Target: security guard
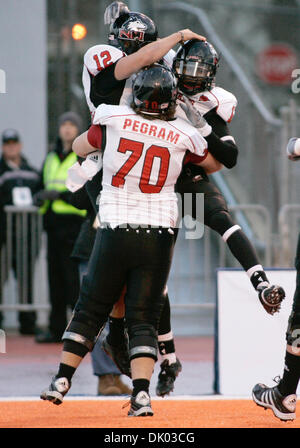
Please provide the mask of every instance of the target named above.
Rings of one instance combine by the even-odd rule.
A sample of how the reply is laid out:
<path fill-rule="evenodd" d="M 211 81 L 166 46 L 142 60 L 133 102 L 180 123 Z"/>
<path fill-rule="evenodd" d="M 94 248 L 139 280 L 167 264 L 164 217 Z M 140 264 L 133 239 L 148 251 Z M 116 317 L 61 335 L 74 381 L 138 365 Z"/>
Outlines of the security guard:
<path fill-rule="evenodd" d="M 0 251 L 6 240 L 6 215 L 3 208 L 8 205 L 21 206 L 32 204 L 32 196 L 40 189 L 40 177 L 38 171 L 31 166 L 22 153 L 22 142 L 19 133 L 14 129 L 5 129 L 2 134 L 2 154 L 0 160 Z M 37 254 L 31 252 L 31 242 L 34 235 L 18 233 L 16 227 L 16 217 L 14 214 L 12 224 L 12 241 L 11 239 L 12 249 L 11 257 L 12 265 L 8 267 L 8 270 L 11 266 L 18 285 L 19 303 L 28 304 L 32 303 L 33 297 L 33 270 L 32 262 L 35 258 Z M 19 330 L 21 335 L 32 335 L 37 332 L 36 323 L 36 313 L 32 311 L 20 311 L 18 317 L 20 326 Z M 5 266 L 0 266 L 0 304 L 2 301 L 3 287 L 8 275 L 8 271 Z M 24 247 L 22 243 L 22 238 L 27 238 L 26 242 L 28 250 L 24 253 Z M 27 215 L 27 223 L 29 229 L 31 225 L 31 215 Z M 2 320 L 3 316 L 0 311 L 0 329 L 2 326 Z"/>
<path fill-rule="evenodd" d="M 44 216 L 44 227 L 47 233 L 48 246 L 47 250 L 49 293 L 51 306 L 49 330 L 36 336 L 36 341 L 42 343 L 61 342 L 61 337 L 67 325 L 67 306 L 73 307 L 78 297 L 79 291 L 79 276 L 77 263 L 70 258 L 71 253 L 82 223 L 86 214 L 86 210 L 80 210 L 71 205 L 71 194 L 65 184 L 69 168 L 76 162 L 77 156 L 72 150 L 72 143 L 81 130 L 81 121 L 79 116 L 73 112 L 66 112 L 59 119 L 59 135 L 54 149 L 48 153 L 42 169 L 43 188 L 35 197 L 35 204 L 41 206 L 41 212 Z"/>

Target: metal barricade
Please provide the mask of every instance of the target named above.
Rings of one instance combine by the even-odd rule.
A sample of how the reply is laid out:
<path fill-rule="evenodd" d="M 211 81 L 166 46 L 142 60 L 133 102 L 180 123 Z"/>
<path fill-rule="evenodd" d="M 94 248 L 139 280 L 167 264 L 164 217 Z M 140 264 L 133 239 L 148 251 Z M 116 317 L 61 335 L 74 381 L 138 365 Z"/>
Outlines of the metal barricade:
<path fill-rule="evenodd" d="M 1 250 L 1 276 L 0 283 L 2 299 L 0 302 L 0 311 L 20 311 L 49 310 L 49 303 L 42 303 L 39 296 L 41 288 L 36 288 L 36 285 L 41 286 L 42 279 L 40 275 L 36 275 L 37 267 L 41 267 L 39 257 L 42 244 L 42 217 L 38 212 L 38 208 L 33 206 L 20 207 L 12 206 L 6 206 L 4 209 L 6 216 L 6 236 L 5 243 Z M 13 279 L 15 286 L 14 290 L 9 289 L 4 287 Z"/>

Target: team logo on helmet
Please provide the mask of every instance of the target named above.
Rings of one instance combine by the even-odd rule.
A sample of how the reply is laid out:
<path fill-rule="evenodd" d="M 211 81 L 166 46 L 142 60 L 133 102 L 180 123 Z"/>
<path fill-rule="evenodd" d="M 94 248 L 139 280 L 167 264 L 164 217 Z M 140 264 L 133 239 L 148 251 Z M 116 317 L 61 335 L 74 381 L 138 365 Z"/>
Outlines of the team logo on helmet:
<path fill-rule="evenodd" d="M 136 19 L 134 19 L 134 20 L 128 23 L 125 29 L 120 28 L 118 37 L 121 39 L 126 39 L 133 40 L 144 41 L 145 36 L 145 32 L 143 31 L 147 30 L 147 25 L 143 24 L 140 20 Z"/>
<path fill-rule="evenodd" d="M 127 27 L 128 27 L 128 30 L 138 31 L 145 30 L 147 29 L 147 25 L 146 25 L 139 20 L 134 20 L 130 22 Z"/>

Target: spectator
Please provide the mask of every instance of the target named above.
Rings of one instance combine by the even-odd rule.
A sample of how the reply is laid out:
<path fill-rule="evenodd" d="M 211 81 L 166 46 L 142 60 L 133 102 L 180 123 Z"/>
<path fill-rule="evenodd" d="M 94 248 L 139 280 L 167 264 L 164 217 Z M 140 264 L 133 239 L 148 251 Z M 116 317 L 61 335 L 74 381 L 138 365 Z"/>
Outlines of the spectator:
<path fill-rule="evenodd" d="M 49 291 L 51 307 L 48 330 L 38 335 L 35 340 L 40 343 L 50 343 L 61 342 L 61 338 L 67 324 L 67 310 L 69 305 L 72 310 L 79 295 L 79 275 L 77 263 L 71 259 L 71 253 L 82 223 L 86 214 L 86 210 L 79 210 L 70 204 L 72 195 L 65 185 L 69 168 L 76 162 L 77 156 L 72 150 L 72 143 L 81 130 L 81 119 L 75 112 L 65 112 L 59 119 L 59 135 L 54 149 L 49 152 L 43 165 L 42 173 L 43 188 L 34 198 L 36 204 L 41 206 L 41 212 L 44 216 L 44 225 L 47 235 L 47 252 Z"/>
<path fill-rule="evenodd" d="M 32 196 L 38 191 L 40 179 L 38 172 L 30 166 L 22 153 L 22 143 L 18 132 L 13 129 L 6 129 L 2 135 L 2 156 L 0 160 L 0 249 L 3 247 L 6 239 L 6 215 L 4 209 L 5 206 L 10 205 L 20 206 L 21 205 L 32 205 Z M 16 233 L 16 218 L 14 214 L 12 225 L 12 239 L 11 241 L 12 253 L 11 259 L 13 272 L 18 283 L 19 303 L 32 303 L 33 289 L 33 282 L 32 261 L 31 257 L 37 255 L 31 253 L 31 240 L 32 236 L 30 232 L 23 236 L 28 238 L 26 244 L 28 249 L 24 255 L 22 252 L 22 260 L 26 260 L 26 263 L 20 263 L 17 259 L 17 247 L 19 255 L 24 248 L 20 240 L 21 235 Z M 18 316 L 20 327 L 20 333 L 24 335 L 36 334 L 36 313 L 32 311 L 18 312 Z M 0 266 L 0 304 L 2 301 L 3 287 L 9 273 L 5 266 Z M 3 315 L 0 311 L 0 328 L 2 328 Z M 28 228 L 30 228 L 31 216 L 28 214 Z M 26 284 L 26 288 L 21 287 Z"/>

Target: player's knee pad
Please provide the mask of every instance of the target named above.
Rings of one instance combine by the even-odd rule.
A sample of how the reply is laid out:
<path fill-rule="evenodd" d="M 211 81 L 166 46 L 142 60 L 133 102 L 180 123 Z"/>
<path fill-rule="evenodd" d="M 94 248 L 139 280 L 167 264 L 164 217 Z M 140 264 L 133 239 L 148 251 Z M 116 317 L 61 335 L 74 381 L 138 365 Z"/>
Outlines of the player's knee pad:
<path fill-rule="evenodd" d="M 96 321 L 92 315 L 86 312 L 82 311 L 75 311 L 63 335 L 62 340 L 72 340 L 87 347 L 91 351 L 92 351 L 98 336 L 103 327 L 104 324 Z"/>
<path fill-rule="evenodd" d="M 128 323 L 129 347 L 129 354 L 130 360 L 141 357 L 148 357 L 153 359 L 157 362 L 157 335 L 154 327 L 150 324 L 145 323 L 133 324 Z"/>
<path fill-rule="evenodd" d="M 235 224 L 231 216 L 228 211 L 215 209 L 215 210 L 210 213 L 208 217 L 205 216 L 205 224 L 209 227 L 217 232 L 223 237 L 229 229 L 231 229 L 235 228 L 235 230 L 240 229 L 240 227 L 235 225 Z"/>
<path fill-rule="evenodd" d="M 288 321 L 288 327 L 286 333 L 286 338 L 287 344 L 295 347 L 300 348 L 300 312 L 298 311 L 299 312 L 292 311 Z"/>

